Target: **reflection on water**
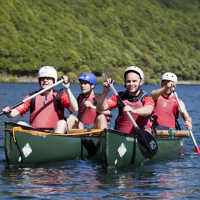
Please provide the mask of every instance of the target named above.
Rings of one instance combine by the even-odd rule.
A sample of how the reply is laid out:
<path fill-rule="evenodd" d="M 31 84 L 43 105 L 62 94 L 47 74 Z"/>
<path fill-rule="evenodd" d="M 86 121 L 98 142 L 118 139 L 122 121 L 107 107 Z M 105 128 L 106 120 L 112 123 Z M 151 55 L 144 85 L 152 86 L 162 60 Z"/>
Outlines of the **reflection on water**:
<path fill-rule="evenodd" d="M 10 185 L 7 188 L 7 195 L 15 197 L 23 197 L 51 199 L 77 199 L 81 198 L 90 199 L 113 199 L 117 198 L 128 199 L 179 199 L 195 192 L 199 194 L 199 190 L 197 186 L 200 183 L 195 183 L 196 187 L 192 186 L 192 178 L 188 176 L 187 168 L 191 170 L 191 163 L 185 166 L 182 166 L 184 159 L 183 158 L 170 162 L 164 162 L 152 165 L 144 166 L 134 170 L 130 168 L 120 169 L 106 169 L 89 161 L 74 161 L 62 163 L 61 165 L 56 165 L 49 168 L 40 166 L 35 168 L 18 168 L 14 167 L 2 169 L 1 174 L 2 178 L 1 185 Z M 198 170 L 192 174 L 192 176 L 199 175 Z"/>
<path fill-rule="evenodd" d="M 73 196 L 84 194 L 94 194 L 94 191 L 99 190 L 100 186 L 99 182 L 96 178 L 95 172 L 91 167 L 93 166 L 88 165 L 88 161 L 74 161 L 72 162 L 66 162 L 65 166 L 61 166 L 58 168 L 18 168 L 12 167 L 14 168 L 4 169 L 1 174 L 5 179 L 11 183 L 16 185 L 15 187 L 15 191 L 12 191 L 12 195 L 17 196 L 33 196 L 35 197 L 43 195 L 46 196 L 59 195 L 57 194 L 64 195 L 65 194 L 73 200 Z"/>
<path fill-rule="evenodd" d="M 200 195 L 200 172 L 199 168 L 200 164 L 200 155 L 194 153 L 194 146 L 190 137 L 185 142 L 185 153 L 178 158 L 173 160 L 151 164 L 136 169 L 131 167 L 120 169 L 106 169 L 99 165 L 93 162 L 81 160 L 69 161 L 61 163 L 56 163 L 38 166 L 30 166 L 25 168 L 15 167 L 8 168 L 4 165 L 3 136 L 3 121 L 8 120 L 2 115 L 0 126 L 0 199 L 88 199 L 93 199 L 97 200 L 104 199 L 156 199 L 160 200 L 167 199 L 198 199 Z M 180 97 L 183 98 L 193 119 L 193 131 L 198 142 L 200 145 L 200 128 L 199 124 L 200 118 L 199 102 L 199 98 L 195 98 L 195 95 L 200 96 L 198 86 L 178 86 L 177 91 Z M 0 92 L 1 100 L 0 105 L 2 108 L 5 104 L 13 105 L 26 95 L 27 91 L 32 91 L 37 89 L 37 85 L 31 84 L 11 84 L 13 85 L 6 84 L 0 86 Z M 77 97 L 80 88 L 76 85 L 71 85 Z M 146 85 L 145 89 L 149 91 L 159 86 Z M 114 112 L 111 125 L 113 125 L 116 114 Z M 102 90 L 102 86 L 97 86 L 97 92 Z M 115 86 L 118 90 L 124 86 Z M 28 114 L 24 118 L 28 120 Z"/>

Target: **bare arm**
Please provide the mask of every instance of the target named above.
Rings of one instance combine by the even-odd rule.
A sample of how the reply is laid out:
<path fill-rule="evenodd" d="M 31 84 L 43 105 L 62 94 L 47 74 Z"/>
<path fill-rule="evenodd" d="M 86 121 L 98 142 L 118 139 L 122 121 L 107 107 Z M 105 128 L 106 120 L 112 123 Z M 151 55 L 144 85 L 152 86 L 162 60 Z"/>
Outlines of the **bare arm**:
<path fill-rule="evenodd" d="M 102 93 L 99 98 L 99 102 L 98 100 L 97 104 L 96 108 L 97 106 L 97 111 L 100 112 L 101 112 L 105 110 L 109 109 L 109 107 L 107 103 L 106 104 L 106 100 L 107 94 L 106 93 Z"/>
<path fill-rule="evenodd" d="M 78 104 L 76 99 L 72 93 L 70 89 L 71 88 L 66 88 L 66 92 L 68 96 L 70 104 L 70 110 L 73 112 L 78 112 Z"/>
<path fill-rule="evenodd" d="M 63 76 L 63 85 L 66 91 L 66 93 L 69 99 L 70 106 L 70 110 L 73 112 L 78 112 L 78 104 L 76 99 L 71 91 L 70 86 L 69 79 L 68 81 L 68 76 Z"/>
<path fill-rule="evenodd" d="M 125 106 L 124 109 L 124 111 L 128 112 L 127 111 L 144 117 L 151 115 L 151 114 L 153 111 L 154 107 L 151 105 L 146 105 L 140 108 L 135 109 L 129 106 Z"/>
<path fill-rule="evenodd" d="M 97 111 L 100 112 L 106 110 L 110 109 L 109 108 L 108 104 L 106 102 L 106 98 L 110 90 L 110 83 L 114 81 L 110 80 L 112 79 L 108 79 L 105 83 L 104 81 L 103 87 L 104 85 L 104 89 L 103 93 L 99 96 L 97 103 Z"/>
<path fill-rule="evenodd" d="M 165 87 L 163 87 L 158 89 L 152 90 L 151 95 L 151 97 L 155 100 L 157 100 L 160 95 L 164 94 L 165 90 L 166 90 Z"/>
<path fill-rule="evenodd" d="M 164 85 L 162 87 L 158 89 L 152 90 L 151 95 L 151 97 L 155 100 L 157 100 L 159 96 L 164 94 L 167 92 L 165 91 L 171 90 L 169 91 L 173 92 L 176 86 L 176 84 L 174 82 L 170 81 L 162 84 Z"/>

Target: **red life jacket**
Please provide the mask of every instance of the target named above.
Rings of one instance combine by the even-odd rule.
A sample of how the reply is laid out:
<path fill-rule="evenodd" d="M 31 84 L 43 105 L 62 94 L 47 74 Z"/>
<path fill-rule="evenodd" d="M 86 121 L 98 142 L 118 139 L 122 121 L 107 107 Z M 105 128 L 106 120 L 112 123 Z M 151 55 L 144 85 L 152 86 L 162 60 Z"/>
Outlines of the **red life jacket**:
<path fill-rule="evenodd" d="M 119 114 L 116 120 L 115 125 L 115 129 L 119 131 L 131 134 L 136 134 L 135 128 L 129 118 L 126 112 L 123 111 L 123 107 L 121 105 L 120 107 L 120 102 L 118 101 Z M 146 94 L 141 90 L 140 94 L 136 97 L 134 97 L 128 96 L 128 92 L 119 92 L 119 95 L 124 104 L 135 108 L 135 109 L 143 107 L 143 99 L 145 98 Z M 144 117 L 131 113 L 138 126 L 143 129 L 146 125 L 149 119 L 149 117 Z"/>
<path fill-rule="evenodd" d="M 87 101 L 91 102 L 94 105 L 96 105 L 95 95 L 92 95 L 92 94 L 88 97 L 86 97 L 82 94 L 80 94 L 77 99 L 79 108 L 78 117 L 80 121 L 84 124 L 89 125 L 94 123 L 97 115 L 96 110 L 97 109 L 87 108 L 84 104 L 84 102 Z"/>
<path fill-rule="evenodd" d="M 31 102 L 31 106 L 30 123 L 34 128 L 43 129 L 54 129 L 56 125 L 56 124 L 59 120 L 64 119 L 64 108 L 63 106 L 59 107 L 58 105 L 57 92 L 55 91 L 54 90 L 53 95 L 49 95 L 47 98 L 47 100 L 45 100 L 45 96 L 41 95 L 36 96 L 34 99 L 35 100 Z"/>
<path fill-rule="evenodd" d="M 153 114 L 152 113 L 153 122 L 153 126 L 164 126 L 170 128 L 176 129 L 176 120 L 178 119 L 178 115 L 179 111 L 178 110 L 178 106 L 177 102 L 175 98 L 175 96 L 169 97 L 159 96 L 159 97 L 156 102 Z"/>

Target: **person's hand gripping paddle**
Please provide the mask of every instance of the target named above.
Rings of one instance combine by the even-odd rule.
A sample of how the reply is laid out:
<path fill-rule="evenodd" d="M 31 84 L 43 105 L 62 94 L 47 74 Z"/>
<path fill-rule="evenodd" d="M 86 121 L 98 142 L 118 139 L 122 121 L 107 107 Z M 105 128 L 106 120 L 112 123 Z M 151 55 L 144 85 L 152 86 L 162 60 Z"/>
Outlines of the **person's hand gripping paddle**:
<path fill-rule="evenodd" d="M 61 81 L 58 81 L 52 85 L 48 86 L 50 87 L 45 88 L 30 96 L 21 101 L 22 102 L 17 103 L 10 108 L 11 110 L 20 105 L 32 99 L 38 95 L 43 93 L 62 83 L 63 81 L 63 79 L 59 80 Z M 0 116 L 6 113 L 4 113 L 4 112 L 0 112 Z"/>
<path fill-rule="evenodd" d="M 130 112 L 127 111 L 127 114 L 129 118 L 136 130 L 136 135 L 140 150 L 144 157 L 149 158 L 151 158 L 157 153 L 158 147 L 156 140 L 151 134 L 143 129 L 139 128 L 137 124 L 132 116 Z M 125 106 L 123 102 L 120 98 L 112 82 L 113 81 L 109 82 L 110 87 L 115 95 L 118 97 L 118 101 L 119 100 L 121 105 Z M 108 75 L 106 76 L 108 77 Z M 106 78 L 108 79 L 110 78 Z"/>

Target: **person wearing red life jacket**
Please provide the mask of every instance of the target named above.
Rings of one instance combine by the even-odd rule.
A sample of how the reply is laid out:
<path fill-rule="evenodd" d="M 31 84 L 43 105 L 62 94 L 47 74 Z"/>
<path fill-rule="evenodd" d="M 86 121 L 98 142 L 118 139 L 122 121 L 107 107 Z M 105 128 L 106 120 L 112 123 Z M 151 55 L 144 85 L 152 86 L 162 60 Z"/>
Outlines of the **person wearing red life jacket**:
<path fill-rule="evenodd" d="M 79 109 L 78 110 L 78 116 L 72 115 L 67 119 L 67 124 L 69 125 L 68 129 L 75 128 L 85 129 L 84 128 L 90 129 L 93 128 L 103 129 L 106 127 L 102 126 L 106 123 L 106 118 L 103 117 L 104 114 L 108 116 L 109 116 L 110 112 L 109 110 L 99 113 L 98 113 L 96 109 L 96 105 L 98 100 L 98 96 L 99 95 L 95 94 L 94 89 L 97 84 L 97 80 L 95 75 L 91 73 L 87 72 L 80 74 L 79 78 L 78 79 L 80 83 L 81 92 L 78 97 L 77 100 Z"/>
<path fill-rule="evenodd" d="M 32 99 L 18 106 L 13 109 L 7 106 L 2 110 L 9 118 L 13 118 L 19 115 L 23 116 L 30 109 L 30 124 L 22 121 L 18 122 L 20 124 L 26 126 L 30 126 L 34 128 L 41 129 L 53 129 L 57 133 L 64 133 L 67 131 L 66 128 L 67 127 L 66 122 L 64 115 L 64 108 L 67 108 L 71 112 L 78 112 L 78 105 L 76 99 L 72 93 L 70 89 L 70 84 L 67 76 L 63 76 L 63 86 L 65 89 L 65 91 L 56 91 L 52 89 L 48 90 Z M 55 68 L 51 66 L 44 66 L 40 68 L 38 73 L 38 77 L 40 88 L 41 90 L 46 88 L 54 84 L 57 80 L 57 72 Z M 25 97 L 26 99 L 30 94 Z"/>
<path fill-rule="evenodd" d="M 147 94 L 141 87 L 144 82 L 144 73 L 139 67 L 135 66 L 129 66 L 124 72 L 124 83 L 125 91 L 120 91 L 118 94 L 124 105 L 121 104 L 120 101 L 116 95 L 112 95 L 110 98 L 106 99 L 108 93 L 110 89 L 110 83 L 114 81 L 108 79 L 104 84 L 104 91 L 100 98 L 99 102 L 98 107 L 101 110 L 113 109 L 117 107 L 119 109 L 119 113 L 115 122 L 115 128 L 116 130 L 130 134 L 136 134 L 135 128 L 127 115 L 127 111 L 131 113 L 132 116 L 136 122 L 139 128 L 145 128 L 152 112 L 154 107 L 154 103 L 153 99 L 149 96 Z"/>
<path fill-rule="evenodd" d="M 180 98 L 179 101 L 181 106 L 183 110 L 183 112 L 181 112 L 178 104 L 174 94 L 174 91 L 176 87 L 176 84 L 178 80 L 176 74 L 175 74 L 171 72 L 167 72 L 162 75 L 161 86 L 161 88 L 151 91 L 151 95 L 155 102 L 155 105 L 154 110 L 152 116 L 152 124 L 153 128 L 158 129 L 170 129 L 168 128 L 175 129 L 180 129 L 177 120 L 179 116 L 179 112 L 184 117 L 185 121 L 185 125 L 188 129 L 192 129 L 192 120 L 187 111 L 184 103 Z"/>

